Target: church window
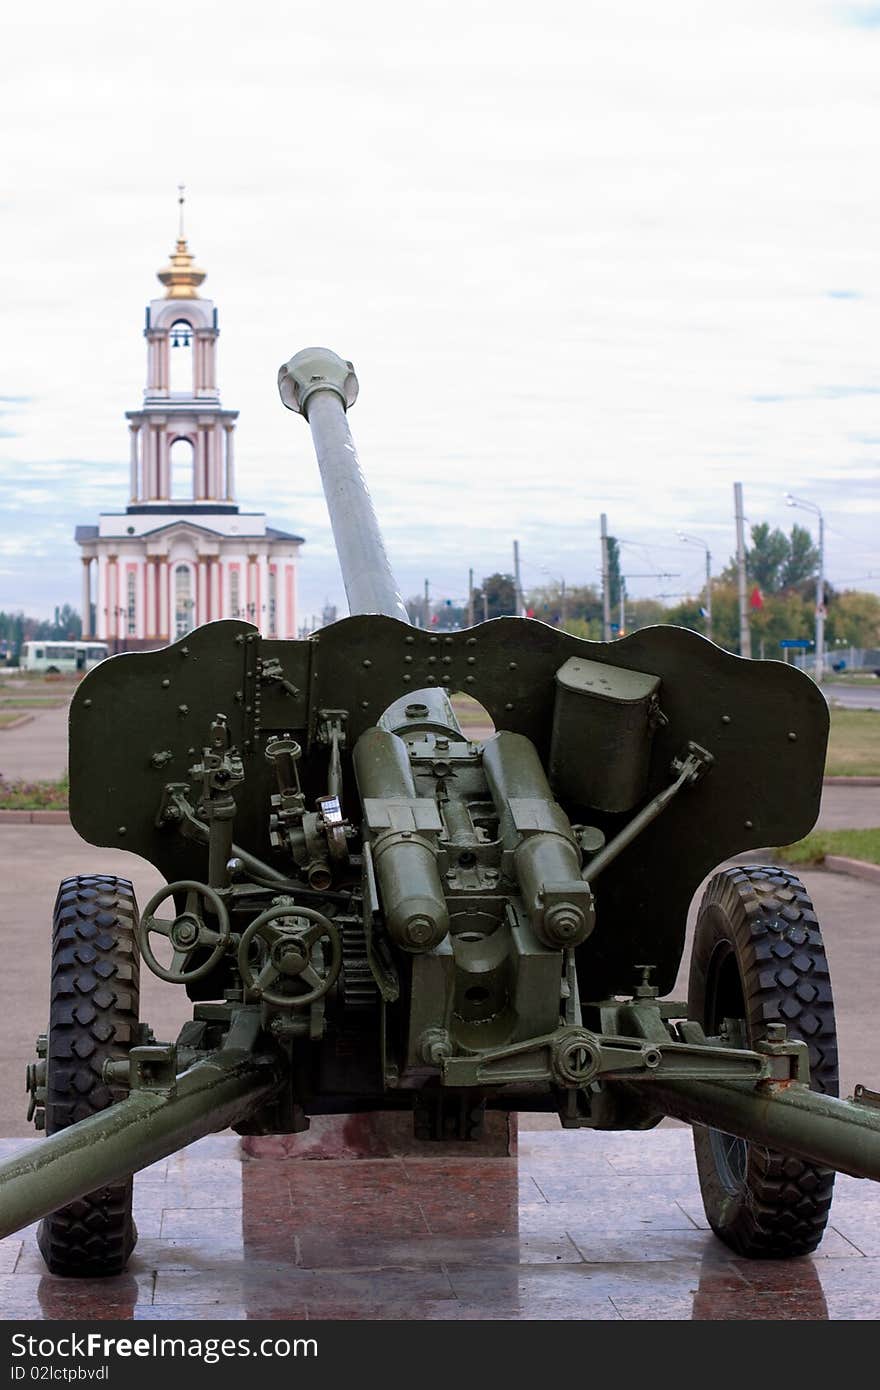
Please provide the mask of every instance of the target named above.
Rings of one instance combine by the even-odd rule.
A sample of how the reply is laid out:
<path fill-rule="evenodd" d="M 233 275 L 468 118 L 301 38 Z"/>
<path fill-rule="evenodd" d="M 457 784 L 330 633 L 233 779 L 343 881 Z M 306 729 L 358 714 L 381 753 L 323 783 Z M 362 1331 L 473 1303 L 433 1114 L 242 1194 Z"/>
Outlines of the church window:
<path fill-rule="evenodd" d="M 268 612 L 268 630 L 269 636 L 277 636 L 277 574 L 275 570 L 270 570 L 268 578 L 268 593 L 269 597 Z"/>
<path fill-rule="evenodd" d="M 194 601 L 192 593 L 192 572 L 188 565 L 182 564 L 175 567 L 175 640 L 185 636 L 194 627 Z"/>
<path fill-rule="evenodd" d="M 180 320 L 173 324 L 169 333 L 169 352 L 170 356 L 169 379 L 171 394 L 194 396 L 193 333 L 190 323 Z"/>
<path fill-rule="evenodd" d="M 170 497 L 176 500 L 191 500 L 195 497 L 194 478 L 194 450 L 191 441 L 185 438 L 177 438 L 171 443 L 169 452 L 170 464 Z"/>
<path fill-rule="evenodd" d="M 234 568 L 230 571 L 229 586 L 229 596 L 231 615 L 234 619 L 241 616 L 240 607 L 240 578 L 238 568 Z"/>
<path fill-rule="evenodd" d="M 134 571 L 129 571 L 127 578 L 127 632 L 128 636 L 136 636 L 136 575 Z"/>

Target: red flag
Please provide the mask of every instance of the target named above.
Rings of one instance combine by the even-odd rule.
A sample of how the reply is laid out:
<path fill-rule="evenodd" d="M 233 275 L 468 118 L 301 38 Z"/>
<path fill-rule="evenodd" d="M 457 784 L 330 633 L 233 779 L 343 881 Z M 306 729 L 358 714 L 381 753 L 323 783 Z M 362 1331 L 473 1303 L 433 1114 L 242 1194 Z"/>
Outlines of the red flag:
<path fill-rule="evenodd" d="M 764 604 L 763 597 L 759 587 L 755 586 L 751 594 L 750 601 L 751 608 L 758 610 L 763 608 Z"/>

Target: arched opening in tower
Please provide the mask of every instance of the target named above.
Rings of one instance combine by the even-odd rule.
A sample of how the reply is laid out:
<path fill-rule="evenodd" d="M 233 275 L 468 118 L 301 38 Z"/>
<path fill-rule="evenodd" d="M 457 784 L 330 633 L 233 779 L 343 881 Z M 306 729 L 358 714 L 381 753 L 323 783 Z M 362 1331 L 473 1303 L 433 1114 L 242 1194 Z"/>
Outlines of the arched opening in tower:
<path fill-rule="evenodd" d="M 194 460 L 194 451 L 192 442 L 186 438 L 177 438 L 172 443 L 169 450 L 170 464 L 170 495 L 172 499 L 183 500 L 191 500 L 195 497 Z"/>
<path fill-rule="evenodd" d="M 169 388 L 172 395 L 194 396 L 195 392 L 193 352 L 193 331 L 191 325 L 183 320 L 178 320 L 172 326 L 169 333 Z"/>

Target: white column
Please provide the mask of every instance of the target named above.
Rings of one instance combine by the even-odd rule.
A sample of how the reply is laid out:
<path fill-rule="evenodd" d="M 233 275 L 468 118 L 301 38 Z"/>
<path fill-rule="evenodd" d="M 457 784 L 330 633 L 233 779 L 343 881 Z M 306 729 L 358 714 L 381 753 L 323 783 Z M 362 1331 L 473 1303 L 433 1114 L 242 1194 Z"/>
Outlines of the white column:
<path fill-rule="evenodd" d="M 262 554 L 258 558 L 259 591 L 258 596 L 258 608 L 255 620 L 261 631 L 265 636 L 268 632 L 268 610 L 269 596 L 268 573 L 268 558 L 266 554 Z"/>
<path fill-rule="evenodd" d="M 194 496 L 198 499 L 203 499 L 207 496 L 206 485 L 206 471 L 205 438 L 204 432 L 197 426 L 195 441 L 195 480 L 196 484 Z"/>
<path fill-rule="evenodd" d="M 153 557 L 147 555 L 145 563 L 146 586 L 145 623 L 145 637 L 153 637 L 157 634 L 155 591 L 156 567 Z"/>
<path fill-rule="evenodd" d="M 159 496 L 163 499 L 170 498 L 171 489 L 170 484 L 170 458 L 169 439 L 167 430 L 163 429 L 157 434 L 157 443 L 159 459 Z"/>
<path fill-rule="evenodd" d="M 226 453 L 225 458 L 226 464 L 225 473 L 226 489 L 225 493 L 227 500 L 233 501 L 235 496 L 234 475 L 234 428 L 230 425 L 225 428 Z"/>
<path fill-rule="evenodd" d="M 213 497 L 219 500 L 225 496 L 224 477 L 224 457 L 223 428 L 221 420 L 215 420 L 213 428 L 214 486 Z"/>
<path fill-rule="evenodd" d="M 288 635 L 295 638 L 297 633 L 296 618 L 296 564 L 292 563 L 287 566 L 288 619 Z"/>
<path fill-rule="evenodd" d="M 211 618 L 215 621 L 225 616 L 221 601 L 221 560 L 219 556 L 215 556 L 212 561 L 211 576 Z"/>
<path fill-rule="evenodd" d="M 169 616 L 170 612 L 169 577 L 169 564 L 167 556 L 162 556 L 159 562 L 159 635 L 169 641 L 172 635 Z"/>
<path fill-rule="evenodd" d="M 139 500 L 138 483 L 138 426 L 132 423 L 129 427 L 130 431 L 130 501 L 134 503 Z"/>
<path fill-rule="evenodd" d="M 96 561 L 97 570 L 95 592 L 95 615 L 94 636 L 102 640 L 106 637 L 106 630 L 103 609 L 105 601 L 104 559 L 99 552 Z"/>
<path fill-rule="evenodd" d="M 283 560 L 280 556 L 275 563 L 276 618 L 276 629 L 275 634 L 277 638 L 282 639 L 287 636 L 286 604 L 285 565 Z"/>
<path fill-rule="evenodd" d="M 146 637 L 146 558 L 140 555 L 137 560 L 137 565 L 135 591 L 135 636 L 141 640 Z"/>
<path fill-rule="evenodd" d="M 87 557 L 82 557 L 82 636 L 85 641 L 91 636 L 91 591 L 90 579 L 91 559 Z"/>
<path fill-rule="evenodd" d="M 158 495 L 158 465 L 157 452 L 158 436 L 155 428 L 151 423 L 147 428 L 145 440 L 145 496 L 147 500 L 155 500 Z"/>
<path fill-rule="evenodd" d="M 195 626 L 202 625 L 207 619 L 207 563 L 204 557 L 198 559 L 196 563 L 197 581 L 197 605 L 195 613 Z"/>

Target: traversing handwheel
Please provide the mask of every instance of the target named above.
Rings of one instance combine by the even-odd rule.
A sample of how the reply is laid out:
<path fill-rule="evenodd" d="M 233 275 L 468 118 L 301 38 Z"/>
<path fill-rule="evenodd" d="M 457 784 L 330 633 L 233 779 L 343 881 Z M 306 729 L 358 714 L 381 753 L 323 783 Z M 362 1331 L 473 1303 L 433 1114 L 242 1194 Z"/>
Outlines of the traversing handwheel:
<path fill-rule="evenodd" d="M 230 924 L 227 909 L 216 891 L 207 885 L 193 880 L 180 880 L 153 894 L 141 917 L 138 930 L 138 945 L 142 956 L 151 970 L 161 979 L 175 983 L 192 983 L 208 975 L 219 963 L 227 948 L 230 936 Z M 156 959 L 149 939 L 152 932 L 171 940 L 173 951 L 170 967 L 161 966 Z M 186 894 L 184 910 L 169 921 L 154 916 L 158 907 L 168 898 L 182 893 Z M 192 969 L 186 969 L 186 961 L 198 947 L 211 948 L 208 957 Z M 199 908 L 202 899 L 216 918 L 216 927 L 207 925 Z"/>
<path fill-rule="evenodd" d="M 246 989 L 266 1002 L 284 1007 L 305 1008 L 324 996 L 336 981 L 342 964 L 342 942 L 338 928 L 327 916 L 313 909 L 297 905 L 291 900 L 276 904 L 259 915 L 242 934 L 238 950 L 238 968 Z M 322 938 L 330 940 L 330 964 L 322 972 L 313 961 L 313 949 Z M 255 974 L 250 957 L 252 944 L 258 936 L 265 947 L 265 959 Z M 294 994 L 271 989 L 278 980 L 292 984 L 297 979 L 307 987 L 304 993 Z"/>

